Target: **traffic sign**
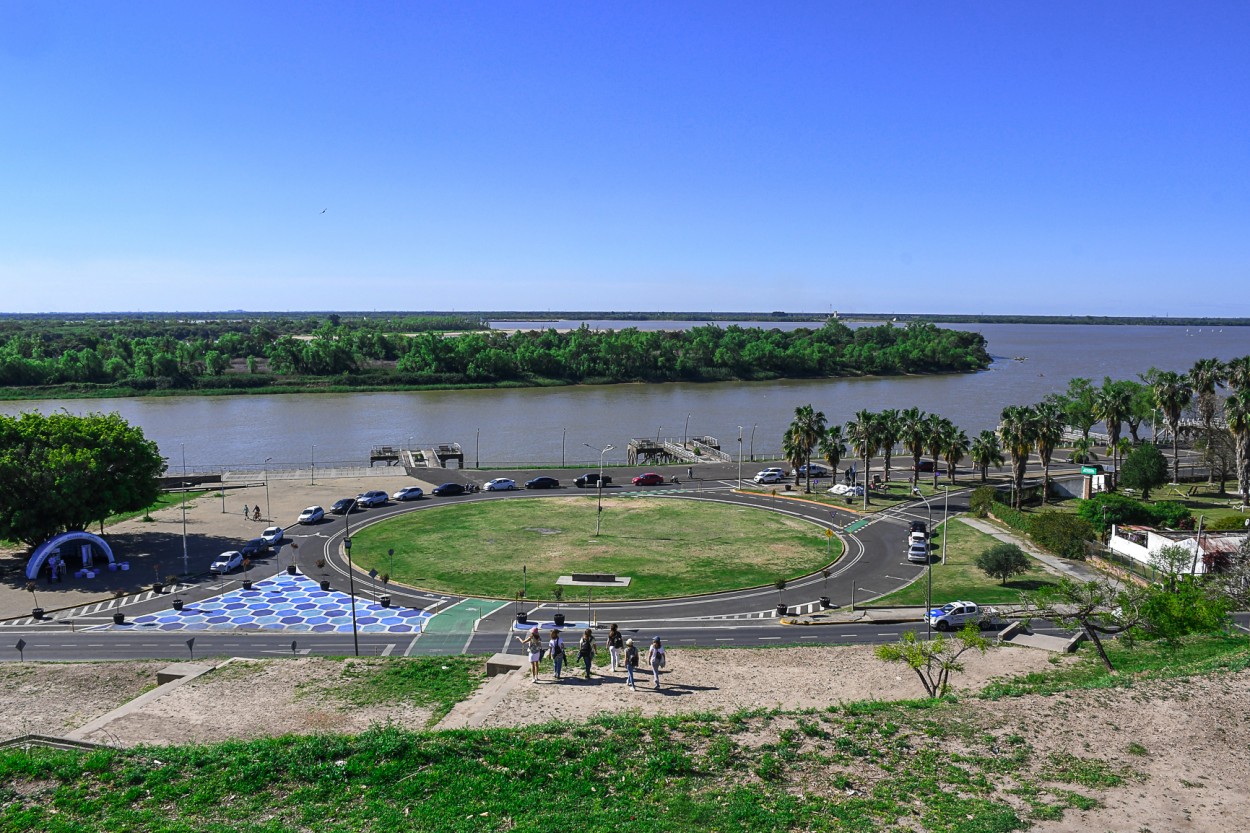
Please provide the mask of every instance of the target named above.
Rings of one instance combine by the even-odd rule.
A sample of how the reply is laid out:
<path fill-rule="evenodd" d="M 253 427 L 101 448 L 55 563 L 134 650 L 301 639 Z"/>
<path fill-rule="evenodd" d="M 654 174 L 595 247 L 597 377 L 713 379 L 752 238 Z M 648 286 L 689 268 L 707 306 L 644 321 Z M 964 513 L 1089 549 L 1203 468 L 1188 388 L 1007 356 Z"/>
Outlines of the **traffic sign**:
<path fill-rule="evenodd" d="M 1093 466 L 1082 466 L 1081 471 L 1082 475 L 1095 475 L 1099 474 L 1099 467 Z"/>

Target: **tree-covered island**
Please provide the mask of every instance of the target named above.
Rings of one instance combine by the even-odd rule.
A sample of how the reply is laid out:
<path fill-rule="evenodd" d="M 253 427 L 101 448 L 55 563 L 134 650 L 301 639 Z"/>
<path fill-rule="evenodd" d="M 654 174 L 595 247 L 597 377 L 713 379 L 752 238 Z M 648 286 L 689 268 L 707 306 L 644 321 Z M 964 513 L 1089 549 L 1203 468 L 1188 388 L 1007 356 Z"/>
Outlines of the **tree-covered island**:
<path fill-rule="evenodd" d="M 161 393 L 215 393 L 599 384 L 630 382 L 721 381 L 964 372 L 983 369 L 991 363 L 983 335 L 917 322 L 853 328 L 833 319 L 818 327 L 789 330 L 710 325 L 670 331 L 576 329 L 506 332 L 489 330 L 476 318 L 374 318 L 331 314 L 322 319 L 282 316 L 185 320 L 159 316 L 67 318 L 61 317 L 9 317 L 0 322 L 0 397 L 116 396 Z"/>

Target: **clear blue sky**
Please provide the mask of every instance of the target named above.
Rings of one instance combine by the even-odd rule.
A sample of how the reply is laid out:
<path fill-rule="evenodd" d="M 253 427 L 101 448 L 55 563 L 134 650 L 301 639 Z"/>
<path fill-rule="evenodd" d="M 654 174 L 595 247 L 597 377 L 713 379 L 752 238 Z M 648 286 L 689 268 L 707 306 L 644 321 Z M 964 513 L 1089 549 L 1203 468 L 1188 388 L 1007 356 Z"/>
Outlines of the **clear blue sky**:
<path fill-rule="evenodd" d="M 341 2 L 4 2 L 0 3 L 0 274 L 4 311 L 403 309 L 665 309 L 1250 315 L 1250 2 L 791 2 L 771 3 Z"/>

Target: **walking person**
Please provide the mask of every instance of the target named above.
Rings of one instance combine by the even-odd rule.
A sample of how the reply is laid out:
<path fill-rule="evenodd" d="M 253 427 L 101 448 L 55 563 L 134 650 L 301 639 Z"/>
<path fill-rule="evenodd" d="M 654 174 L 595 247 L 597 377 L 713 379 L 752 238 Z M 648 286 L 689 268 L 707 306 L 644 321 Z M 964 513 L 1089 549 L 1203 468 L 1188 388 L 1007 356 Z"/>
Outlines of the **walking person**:
<path fill-rule="evenodd" d="M 537 682 L 539 674 L 539 664 L 542 658 L 542 644 L 539 629 L 536 625 L 529 632 L 525 638 L 515 637 L 527 650 L 531 666 L 532 682 Z"/>
<path fill-rule="evenodd" d="M 596 654 L 596 647 L 594 642 L 592 629 L 586 628 L 580 642 L 577 657 L 583 663 L 585 675 L 585 679 L 589 680 L 591 677 L 591 665 Z"/>
<path fill-rule="evenodd" d="M 658 636 L 653 638 L 652 643 L 648 652 L 648 662 L 651 667 L 655 690 L 660 688 L 660 671 L 666 663 L 665 651 Z"/>
<path fill-rule="evenodd" d="M 254 508 L 253 519 L 255 521 L 261 521 L 261 515 L 258 503 Z"/>
<path fill-rule="evenodd" d="M 611 625 L 607 638 L 607 643 L 611 661 L 611 668 L 612 672 L 616 672 L 618 664 L 621 664 L 621 652 L 624 647 L 624 640 L 623 636 L 619 630 L 616 623 Z"/>
<path fill-rule="evenodd" d="M 243 515 L 246 520 L 250 518 L 250 513 L 248 504 L 244 504 L 243 509 Z"/>
<path fill-rule="evenodd" d="M 562 672 L 565 659 L 565 649 L 564 644 L 558 629 L 551 630 L 548 646 L 548 650 L 552 658 L 554 667 L 554 676 L 557 681 L 562 680 Z"/>
<path fill-rule="evenodd" d="M 639 660 L 639 654 L 638 650 L 634 645 L 633 638 L 625 640 L 625 652 L 624 656 L 628 687 L 636 692 L 634 676 L 634 669 L 638 666 Z"/>

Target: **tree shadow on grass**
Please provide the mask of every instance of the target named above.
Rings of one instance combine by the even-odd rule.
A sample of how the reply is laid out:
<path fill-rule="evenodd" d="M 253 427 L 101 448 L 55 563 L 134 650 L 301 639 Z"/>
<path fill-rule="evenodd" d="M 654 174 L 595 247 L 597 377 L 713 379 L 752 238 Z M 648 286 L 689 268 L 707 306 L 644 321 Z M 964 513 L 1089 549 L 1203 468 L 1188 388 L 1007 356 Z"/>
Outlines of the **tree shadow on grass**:
<path fill-rule="evenodd" d="M 1035 592 L 1045 587 L 1053 585 L 1055 581 L 1047 579 L 1023 579 L 1009 581 L 1004 585 L 999 586 L 1009 589 L 1017 590 L 1023 592 Z"/>

